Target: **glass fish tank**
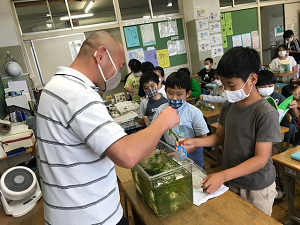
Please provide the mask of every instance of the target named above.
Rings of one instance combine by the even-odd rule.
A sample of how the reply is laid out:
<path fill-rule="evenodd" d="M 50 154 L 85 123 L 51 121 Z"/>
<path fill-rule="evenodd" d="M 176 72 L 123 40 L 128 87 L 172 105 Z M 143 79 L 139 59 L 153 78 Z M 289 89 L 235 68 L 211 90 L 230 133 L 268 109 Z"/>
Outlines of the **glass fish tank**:
<path fill-rule="evenodd" d="M 175 211 L 189 207 L 193 204 L 193 193 L 192 170 L 193 161 L 185 156 L 180 154 L 173 148 L 160 140 L 155 150 L 147 157 L 141 161 L 131 170 L 134 182 L 137 189 L 144 199 L 158 216 L 165 216 Z"/>

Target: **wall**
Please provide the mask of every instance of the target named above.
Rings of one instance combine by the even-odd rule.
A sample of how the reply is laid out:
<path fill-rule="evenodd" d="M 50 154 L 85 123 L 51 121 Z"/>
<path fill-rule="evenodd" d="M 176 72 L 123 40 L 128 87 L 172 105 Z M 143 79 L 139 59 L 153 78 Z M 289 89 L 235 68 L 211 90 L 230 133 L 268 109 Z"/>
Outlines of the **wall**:
<path fill-rule="evenodd" d="M 285 24 L 285 29 L 291 29 L 293 30 L 295 35 L 298 40 L 299 38 L 299 21 L 300 7 L 300 3 L 291 3 L 289 4 L 285 4 L 284 6 Z M 292 26 L 292 18 L 294 18 L 294 26 Z"/>
<path fill-rule="evenodd" d="M 214 11 L 219 12 L 220 14 L 220 9 L 219 0 L 209 0 L 211 1 L 203 0 L 184 0 L 183 3 L 183 16 L 186 23 L 189 45 L 191 61 L 190 69 L 192 74 L 194 74 L 201 70 L 204 66 L 204 59 L 208 57 L 211 57 L 211 51 L 201 52 L 199 52 L 199 50 L 197 36 L 196 22 L 194 12 L 194 8 L 199 6 L 204 7 L 206 7 L 207 12 Z M 218 63 L 221 57 L 215 57 L 214 59 L 213 57 L 215 68 Z"/>

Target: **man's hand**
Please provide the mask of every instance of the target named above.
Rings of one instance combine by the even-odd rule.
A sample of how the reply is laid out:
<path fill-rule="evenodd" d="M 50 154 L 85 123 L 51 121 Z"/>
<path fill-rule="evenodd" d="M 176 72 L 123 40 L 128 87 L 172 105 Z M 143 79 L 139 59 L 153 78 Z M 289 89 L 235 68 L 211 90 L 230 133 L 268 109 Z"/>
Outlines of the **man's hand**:
<path fill-rule="evenodd" d="M 202 102 L 203 100 L 204 95 L 200 95 L 200 97 L 199 97 Z"/>
<path fill-rule="evenodd" d="M 161 124 L 165 124 L 166 126 L 165 130 L 166 129 L 170 129 L 178 125 L 180 121 L 180 119 L 178 115 L 177 110 L 172 108 L 171 106 L 168 106 L 160 112 L 160 113 L 155 121 L 156 121 L 158 118 L 160 122 L 161 120 Z"/>
<path fill-rule="evenodd" d="M 222 172 L 217 172 L 219 173 L 216 173 L 209 175 L 203 179 L 202 184 L 203 192 L 210 194 L 212 194 L 218 190 L 225 181 L 224 176 Z"/>

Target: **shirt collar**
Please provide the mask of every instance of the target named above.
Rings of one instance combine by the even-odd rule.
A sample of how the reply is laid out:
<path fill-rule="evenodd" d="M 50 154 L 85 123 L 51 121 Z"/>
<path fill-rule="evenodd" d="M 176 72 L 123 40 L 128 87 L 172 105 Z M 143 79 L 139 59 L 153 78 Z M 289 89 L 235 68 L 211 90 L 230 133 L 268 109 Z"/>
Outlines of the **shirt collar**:
<path fill-rule="evenodd" d="M 88 78 L 83 74 L 76 70 L 69 67 L 63 67 L 61 66 L 57 68 L 56 75 L 68 75 L 72 77 L 76 78 L 81 81 L 85 83 L 94 89 L 99 88 L 97 87 L 96 87 L 94 83 Z"/>
<path fill-rule="evenodd" d="M 187 104 L 186 100 L 182 105 L 183 106 L 181 106 L 177 109 L 178 113 L 178 114 L 182 114 L 181 113 Z"/>

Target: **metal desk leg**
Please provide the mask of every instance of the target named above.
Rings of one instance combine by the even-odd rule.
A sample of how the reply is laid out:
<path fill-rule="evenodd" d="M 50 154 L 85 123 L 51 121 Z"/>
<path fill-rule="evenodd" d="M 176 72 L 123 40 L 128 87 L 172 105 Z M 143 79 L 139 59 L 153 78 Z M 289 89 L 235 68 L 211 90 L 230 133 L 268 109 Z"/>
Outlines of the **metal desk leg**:
<path fill-rule="evenodd" d="M 296 216 L 295 218 L 294 211 L 294 203 L 295 185 L 295 178 L 289 176 L 285 174 L 284 175 L 284 180 L 285 190 L 288 202 L 288 210 L 289 220 L 284 223 L 286 225 L 292 225 L 296 221 L 300 222 L 300 221 Z"/>

